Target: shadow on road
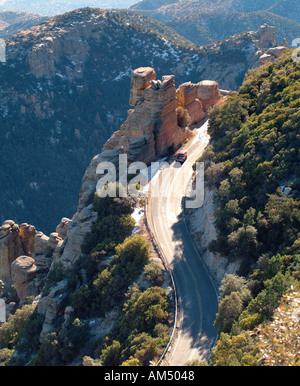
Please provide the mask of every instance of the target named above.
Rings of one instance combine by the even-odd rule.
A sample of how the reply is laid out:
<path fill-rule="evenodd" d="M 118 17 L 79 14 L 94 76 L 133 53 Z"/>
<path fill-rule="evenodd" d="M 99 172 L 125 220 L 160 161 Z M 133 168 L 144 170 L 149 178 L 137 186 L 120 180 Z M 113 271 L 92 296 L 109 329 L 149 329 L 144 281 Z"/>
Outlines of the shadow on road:
<path fill-rule="evenodd" d="M 182 334 L 191 340 L 191 347 L 199 351 L 201 358 L 208 360 L 217 335 L 217 333 L 213 325 L 218 309 L 218 300 L 216 291 L 214 285 L 207 272 L 185 224 L 184 213 L 182 212 L 178 218 L 178 222 L 175 223 L 172 228 L 173 236 L 173 241 L 176 245 L 174 258 L 172 268 L 179 302 L 180 314 L 182 317 L 181 324 Z"/>

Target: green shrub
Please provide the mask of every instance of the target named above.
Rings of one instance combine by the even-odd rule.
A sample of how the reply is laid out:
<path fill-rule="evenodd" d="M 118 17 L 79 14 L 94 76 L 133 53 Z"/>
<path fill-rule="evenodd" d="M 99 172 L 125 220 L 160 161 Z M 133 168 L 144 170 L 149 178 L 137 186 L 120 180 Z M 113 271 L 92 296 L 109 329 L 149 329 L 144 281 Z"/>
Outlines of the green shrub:
<path fill-rule="evenodd" d="M 152 262 L 144 267 L 144 274 L 149 281 L 154 285 L 157 285 L 161 283 L 163 279 L 163 273 L 161 268 L 157 263 L 153 262 Z"/>
<path fill-rule="evenodd" d="M 176 110 L 177 120 L 178 126 L 181 127 L 185 127 L 190 125 L 191 121 L 190 114 L 189 116 L 188 110 L 185 109 L 179 106 Z"/>

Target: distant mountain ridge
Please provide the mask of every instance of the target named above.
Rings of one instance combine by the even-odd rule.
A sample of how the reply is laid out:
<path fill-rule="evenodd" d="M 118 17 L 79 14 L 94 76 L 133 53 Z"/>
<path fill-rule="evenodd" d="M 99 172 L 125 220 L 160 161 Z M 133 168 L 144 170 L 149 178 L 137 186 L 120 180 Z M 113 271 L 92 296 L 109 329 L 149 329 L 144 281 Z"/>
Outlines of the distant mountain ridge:
<path fill-rule="evenodd" d="M 145 13 L 173 28 L 179 33 L 187 38 L 197 44 L 208 44 L 225 38 L 230 35 L 253 29 L 257 29 L 259 24 L 267 24 L 276 26 L 277 36 L 277 40 L 281 43 L 282 39 L 286 38 L 289 43 L 300 36 L 300 4 L 298 0 L 259 0 L 255 1 L 237 0 L 220 0 L 216 1 L 208 0 L 189 0 L 169 1 L 159 0 L 152 2 L 145 0 L 134 5 L 130 8 Z"/>
<path fill-rule="evenodd" d="M 5 12 L 0 12 L 0 37 L 3 38 L 11 36 L 17 33 L 22 30 L 27 29 L 48 19 L 49 18 L 38 15 L 26 13 L 26 12 L 7 11 Z"/>
<path fill-rule="evenodd" d="M 52 15 L 57 15 L 77 9 L 89 6 L 89 7 L 106 8 L 127 8 L 136 2 L 133 0 L 20 0 L 0 0 L 0 11 L 20 11 L 34 13 L 45 16 Z"/>
<path fill-rule="evenodd" d="M 242 13 L 238 12 L 228 13 L 204 14 L 192 14 L 179 18 L 163 21 L 166 25 L 175 29 L 178 33 L 197 44 L 204 45 L 210 44 L 216 41 L 222 40 L 229 36 L 246 31 L 257 30 L 261 25 L 266 24 L 274 26 L 276 30 L 276 39 L 280 45 L 285 38 L 290 45 L 297 36 L 300 36 L 300 24 L 285 17 L 279 16 L 267 11 L 258 11 L 256 12 Z"/>
<path fill-rule="evenodd" d="M 296 0 L 258 0 L 254 1 L 242 0 L 186 0 L 172 1 L 158 0 L 154 2 L 145 0 L 131 6 L 132 9 L 147 10 L 157 10 L 167 18 L 174 17 L 179 17 L 191 13 L 214 13 L 221 12 L 225 13 L 232 12 L 251 12 L 264 10 L 276 13 L 282 16 L 288 17 L 299 22 L 300 17 L 297 11 L 299 8 L 299 2 Z M 149 5 L 153 4 L 151 8 Z"/>

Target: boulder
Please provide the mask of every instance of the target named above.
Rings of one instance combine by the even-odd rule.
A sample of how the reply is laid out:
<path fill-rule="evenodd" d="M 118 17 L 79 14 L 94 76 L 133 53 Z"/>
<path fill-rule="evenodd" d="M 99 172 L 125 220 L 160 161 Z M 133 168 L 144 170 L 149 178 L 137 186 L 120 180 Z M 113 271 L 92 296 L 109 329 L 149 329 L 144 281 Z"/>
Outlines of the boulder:
<path fill-rule="evenodd" d="M 266 53 L 259 57 L 261 58 L 259 58 L 260 64 L 261 66 L 272 63 L 274 62 L 275 58 L 274 56 Z"/>
<path fill-rule="evenodd" d="M 16 289 L 17 295 L 22 304 L 26 298 L 30 296 L 34 296 L 34 297 L 38 295 L 38 290 L 36 287 L 34 280 L 37 274 L 37 268 L 34 259 L 28 256 L 20 256 L 12 263 L 11 268 L 11 274 L 12 280 Z"/>
<path fill-rule="evenodd" d="M 221 94 L 219 88 L 219 84 L 215 81 L 205 80 L 198 83 L 197 95 L 203 106 L 203 110 L 206 112 L 214 105 L 220 101 L 223 98 Z"/>
<path fill-rule="evenodd" d="M 54 232 L 50 234 L 48 242 L 48 246 L 49 250 L 55 251 L 56 247 L 62 244 L 63 240 L 59 237 L 58 233 Z"/>
<path fill-rule="evenodd" d="M 56 227 L 56 233 L 57 233 L 59 238 L 63 240 L 65 240 L 70 223 L 72 220 L 68 218 L 64 217 L 61 220 L 60 224 Z"/>
<path fill-rule="evenodd" d="M 48 245 L 49 237 L 47 236 L 42 232 L 37 232 L 34 243 L 34 253 L 35 257 L 37 255 L 43 254 L 42 255 L 47 253 L 47 249 Z"/>
<path fill-rule="evenodd" d="M 278 58 L 283 55 L 283 53 L 287 50 L 289 49 L 285 46 L 279 46 L 277 47 L 269 48 L 266 53 L 268 55 L 272 55 L 273 57 Z"/>
<path fill-rule="evenodd" d="M 32 256 L 34 248 L 35 238 L 37 232 L 34 226 L 30 225 L 26 223 L 22 223 L 20 226 L 19 235 L 21 239 L 23 250 L 25 255 L 30 256 Z"/>

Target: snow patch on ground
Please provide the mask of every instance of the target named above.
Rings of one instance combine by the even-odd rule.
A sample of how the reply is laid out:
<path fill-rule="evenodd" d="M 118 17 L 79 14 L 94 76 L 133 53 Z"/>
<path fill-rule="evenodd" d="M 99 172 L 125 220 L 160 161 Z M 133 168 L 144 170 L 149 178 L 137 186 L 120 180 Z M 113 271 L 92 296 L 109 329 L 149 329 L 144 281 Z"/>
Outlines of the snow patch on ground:
<path fill-rule="evenodd" d="M 210 140 L 210 137 L 207 132 L 208 126 L 208 119 L 201 127 L 193 129 L 193 131 L 196 131 L 197 133 L 194 139 L 192 144 L 199 142 L 208 144 Z"/>

